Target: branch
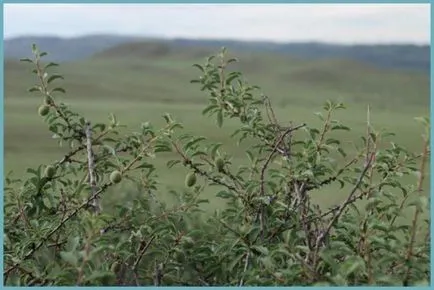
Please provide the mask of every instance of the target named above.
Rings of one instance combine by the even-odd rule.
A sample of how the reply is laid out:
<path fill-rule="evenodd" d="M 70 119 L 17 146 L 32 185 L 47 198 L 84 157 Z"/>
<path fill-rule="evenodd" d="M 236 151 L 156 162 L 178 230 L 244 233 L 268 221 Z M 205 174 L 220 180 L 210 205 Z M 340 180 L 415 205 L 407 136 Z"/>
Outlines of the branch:
<path fill-rule="evenodd" d="M 304 123 L 300 125 L 295 127 L 291 127 L 285 130 L 283 134 L 282 133 L 276 141 L 274 147 L 270 153 L 264 164 L 261 169 L 260 180 L 260 196 L 264 196 L 265 192 L 265 172 L 268 166 L 271 161 L 274 154 L 278 148 L 280 144 L 288 134 L 305 126 L 307 125 Z M 261 204 L 259 214 L 260 224 L 262 236 L 263 239 L 264 229 L 265 223 L 263 214 L 264 206 L 265 205 Z"/>
<path fill-rule="evenodd" d="M 85 131 L 86 139 L 87 155 L 88 165 L 89 179 L 89 183 L 91 190 L 90 196 L 93 196 L 97 190 L 95 175 L 94 170 L 95 165 L 94 162 L 94 157 L 92 149 L 92 139 L 91 124 L 88 120 L 88 122 L 86 122 Z M 98 198 L 95 198 L 92 203 L 93 209 L 95 213 L 100 213 L 101 209 L 100 203 Z"/>
<path fill-rule="evenodd" d="M 136 286 L 139 286 L 138 279 L 137 269 L 138 265 L 141 260 L 143 256 L 146 252 L 150 246 L 152 242 L 155 238 L 155 236 L 152 236 L 150 240 L 144 245 L 135 261 L 133 265 L 132 270 L 135 276 L 136 280 Z"/>
<path fill-rule="evenodd" d="M 409 262 L 413 254 L 413 247 L 415 242 L 417 227 L 417 222 L 421 211 L 419 207 L 416 207 L 412 222 L 410 241 L 406 255 L 405 259 L 407 264 L 409 265 L 405 273 L 403 281 L 403 286 L 408 286 L 412 267 Z M 429 139 L 425 137 L 422 158 L 419 171 L 420 171 L 420 174 L 417 185 L 417 190 L 420 194 L 423 189 L 423 183 L 425 176 L 425 168 L 428 157 L 429 152 Z"/>
<path fill-rule="evenodd" d="M 249 263 L 250 252 L 247 252 L 245 259 L 244 269 L 243 272 L 243 276 L 246 273 Z M 244 277 L 242 277 L 239 283 L 239 287 L 242 287 L 244 283 Z"/>
<path fill-rule="evenodd" d="M 102 186 L 100 190 L 99 190 L 74 210 L 67 216 L 52 230 L 41 240 L 39 244 L 30 250 L 21 260 L 23 261 L 28 259 L 38 250 L 43 246 L 46 241 L 62 227 L 65 223 L 78 214 L 79 211 L 86 207 L 112 184 L 113 183 L 109 182 Z M 19 262 L 4 271 L 4 277 L 6 277 L 10 272 L 14 270 L 21 265 L 20 264 Z"/>
<path fill-rule="evenodd" d="M 320 235 L 318 237 L 316 241 L 315 250 L 315 261 L 314 265 L 316 264 L 316 260 L 318 251 L 319 250 L 319 246 L 325 239 L 329 233 L 333 225 L 334 225 L 341 215 L 346 207 L 350 204 L 355 193 L 360 186 L 372 162 L 375 155 L 376 154 L 372 153 L 370 158 L 366 163 L 354 187 L 349 195 L 346 200 L 342 203 L 338 209 L 338 211 L 332 218 L 324 232 Z"/>

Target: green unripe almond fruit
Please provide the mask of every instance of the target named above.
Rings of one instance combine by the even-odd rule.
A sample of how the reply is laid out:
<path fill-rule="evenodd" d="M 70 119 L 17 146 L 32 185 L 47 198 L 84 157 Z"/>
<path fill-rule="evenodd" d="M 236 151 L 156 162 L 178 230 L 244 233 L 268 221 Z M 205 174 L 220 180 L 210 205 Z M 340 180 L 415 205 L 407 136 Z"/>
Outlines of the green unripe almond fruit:
<path fill-rule="evenodd" d="M 219 172 L 225 171 L 224 170 L 225 163 L 224 161 L 221 157 L 218 157 L 217 159 L 216 157 L 215 164 Z"/>
<path fill-rule="evenodd" d="M 110 175 L 110 181 L 115 184 L 120 182 L 122 180 L 122 176 L 121 172 L 120 172 L 116 170 L 117 171 L 113 171 Z"/>
<path fill-rule="evenodd" d="M 196 180 L 196 176 L 194 172 L 189 172 L 191 173 L 188 173 L 186 177 L 185 184 L 187 187 L 191 187 L 195 185 L 197 178 Z"/>
<path fill-rule="evenodd" d="M 46 105 L 41 105 L 38 110 L 39 115 L 41 116 L 45 116 L 49 113 L 50 107 Z"/>
<path fill-rule="evenodd" d="M 44 172 L 44 176 L 46 176 L 48 178 L 53 178 L 56 172 L 56 168 L 54 166 L 48 165 L 50 166 L 47 166 Z"/>

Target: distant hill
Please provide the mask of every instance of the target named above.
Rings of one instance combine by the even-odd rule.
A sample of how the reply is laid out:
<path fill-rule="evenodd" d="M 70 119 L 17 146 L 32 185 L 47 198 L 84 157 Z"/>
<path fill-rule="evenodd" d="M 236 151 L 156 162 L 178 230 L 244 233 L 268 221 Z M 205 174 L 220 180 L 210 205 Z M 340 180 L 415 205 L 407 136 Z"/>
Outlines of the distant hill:
<path fill-rule="evenodd" d="M 268 42 L 250 42 L 227 40 L 174 39 L 168 40 L 139 37 L 111 35 L 91 35 L 83 37 L 69 38 L 31 36 L 8 39 L 4 40 L 4 54 L 6 59 L 15 59 L 29 56 L 30 46 L 35 43 L 44 50 L 49 52 L 49 60 L 61 62 L 86 59 L 95 55 L 103 55 L 107 56 L 116 54 L 117 46 L 128 44 L 133 50 L 135 42 L 154 42 L 153 47 L 161 53 L 164 46 L 166 50 L 184 48 L 202 48 L 202 52 L 209 50 L 216 50 L 224 45 L 232 50 L 251 52 L 271 52 L 306 59 L 344 59 L 367 63 L 382 68 L 387 68 L 413 70 L 429 73 L 430 67 L 430 45 L 419 46 L 410 44 L 384 45 L 340 45 L 320 43 L 287 43 L 283 44 Z"/>
<path fill-rule="evenodd" d="M 72 61 L 87 58 L 98 52 L 123 43 L 138 41 L 140 38 L 135 37 L 108 35 L 91 35 L 89 36 L 71 38 L 65 38 L 46 36 L 29 36 L 13 38 L 4 40 L 4 53 L 5 59 L 16 59 L 31 56 L 31 46 L 34 42 L 43 50 L 48 52 L 49 54 L 46 59 L 53 61 L 63 62 L 64 61 Z"/>
<path fill-rule="evenodd" d="M 183 58 L 187 58 L 192 60 L 208 56 L 216 51 L 217 48 L 208 46 L 201 46 L 197 45 L 185 46 L 176 44 L 171 41 L 159 40 L 161 41 L 143 40 L 142 41 L 123 43 L 94 54 L 92 58 L 96 59 L 125 58 L 137 58 L 141 59 L 152 58 L 165 58 L 170 57 Z"/>
<path fill-rule="evenodd" d="M 289 54 L 300 58 L 317 59 L 327 59 L 331 58 L 338 59 L 345 59 L 371 63 L 381 67 L 401 69 L 411 69 L 429 72 L 430 68 L 430 46 L 426 45 L 421 46 L 408 44 L 384 45 L 340 45 L 310 42 L 312 43 L 295 43 L 279 44 L 267 42 L 245 42 L 226 40 L 201 40 L 175 39 L 173 42 L 178 45 L 189 46 L 207 46 L 216 47 L 227 46 L 235 49 L 255 51 L 264 51 Z"/>

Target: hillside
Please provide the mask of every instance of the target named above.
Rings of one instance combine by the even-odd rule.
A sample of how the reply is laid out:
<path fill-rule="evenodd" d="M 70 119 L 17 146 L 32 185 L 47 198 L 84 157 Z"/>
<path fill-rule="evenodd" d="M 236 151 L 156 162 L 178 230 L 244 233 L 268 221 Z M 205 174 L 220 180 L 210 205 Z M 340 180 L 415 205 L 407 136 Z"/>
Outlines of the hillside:
<path fill-rule="evenodd" d="M 184 124 L 188 132 L 209 137 L 213 140 L 224 144 L 226 150 L 234 155 L 234 162 L 239 165 L 245 156 L 245 147 L 236 145 L 233 139 L 228 138 L 235 128 L 234 122 L 227 122 L 222 129 L 215 129 L 215 120 L 200 116 L 207 98 L 197 84 L 190 84 L 190 80 L 199 77 L 199 71 L 191 64 L 204 62 L 204 57 L 219 51 L 209 48 L 194 48 L 177 46 L 170 42 L 158 43 L 151 41 L 142 41 L 138 43 L 126 43 L 110 47 L 86 59 L 64 63 L 51 71 L 64 75 L 65 79 L 57 83 L 67 91 L 66 97 L 59 93 L 54 96 L 95 122 L 106 122 L 109 112 L 115 113 L 121 123 L 135 131 L 144 122 L 149 121 L 159 127 L 164 121 L 162 115 L 168 112 Z M 346 135 L 345 141 L 355 140 L 365 133 L 367 103 L 371 105 L 372 121 L 378 129 L 386 128 L 398 134 L 397 143 L 407 146 L 412 150 L 420 150 L 420 128 L 414 121 L 414 117 L 429 114 L 430 79 L 426 73 L 392 69 L 380 69 L 373 65 L 352 60 L 326 59 L 308 60 L 270 52 L 250 52 L 229 47 L 229 53 L 241 60 L 234 68 L 242 72 L 249 83 L 261 86 L 262 92 L 270 97 L 276 109 L 275 113 L 282 122 L 305 122 L 311 124 L 319 124 L 315 114 L 327 99 L 343 101 L 349 109 L 340 113 L 336 118 L 352 127 L 353 131 Z M 37 114 L 37 109 L 42 101 L 41 96 L 26 91 L 36 80 L 29 65 L 15 60 L 8 60 L 4 62 L 5 78 L 4 108 L 5 138 L 5 171 L 25 172 L 26 167 L 53 161 L 65 153 L 66 147 L 60 148 L 47 131 L 46 125 Z M 168 189 L 176 188 L 184 182 L 185 172 L 182 168 L 167 172 L 166 159 L 157 159 L 157 165 L 161 170 L 161 177 Z M 50 47 L 40 47 L 50 53 Z M 333 202 L 333 198 L 327 198 L 327 202 Z"/>
<path fill-rule="evenodd" d="M 268 52 L 244 52 L 239 49 L 229 50 L 232 55 L 237 57 L 242 61 L 233 68 L 241 70 L 250 81 L 261 86 L 263 90 L 282 106 L 296 104 L 307 107 L 320 105 L 327 99 L 340 99 L 348 103 L 364 105 L 369 102 L 381 109 L 390 110 L 418 107 L 426 108 L 429 104 L 429 77 L 424 73 L 379 69 L 373 65 L 350 60 L 329 59 L 325 60 L 306 60 Z M 202 47 L 191 48 L 175 46 L 171 41 L 163 42 L 146 41 L 118 45 L 100 52 L 86 60 L 64 64 L 61 69 L 66 75 L 65 85 L 76 98 L 90 94 L 97 98 L 119 98 L 119 92 L 123 91 L 127 98 L 137 100 L 200 103 L 204 101 L 203 96 L 192 86 L 188 86 L 189 80 L 196 77 L 197 71 L 191 67 L 193 63 L 202 62 L 205 58 L 218 50 Z M 26 74 L 26 67 L 10 60 L 5 63 L 6 88 L 5 99 L 9 98 L 11 94 L 25 91 L 20 79 L 29 84 L 31 76 Z M 180 91 L 179 87 L 187 87 Z"/>
<path fill-rule="evenodd" d="M 155 42 L 157 46 L 163 44 L 169 45 L 177 49 L 195 49 L 199 47 L 215 50 L 223 46 L 229 47 L 230 49 L 245 52 L 263 52 L 286 55 L 303 59 L 311 60 L 316 59 L 320 60 L 334 58 L 365 62 L 381 68 L 391 68 L 421 71 L 428 74 L 430 67 L 430 46 L 402 45 L 340 45 L 320 43 L 286 43 L 282 44 L 269 42 L 250 42 L 227 40 L 171 39 L 159 39 L 129 36 L 107 35 L 91 35 L 83 37 L 69 38 L 31 36 L 8 39 L 4 40 L 4 54 L 6 59 L 15 59 L 29 55 L 29 48 L 32 43 L 36 43 L 41 47 L 51 52 L 49 60 L 62 62 L 80 60 L 85 59 L 121 44 L 136 42 Z"/>
<path fill-rule="evenodd" d="M 70 38 L 64 38 L 48 36 L 29 36 L 13 38 L 4 40 L 4 53 L 5 59 L 16 59 L 31 56 L 30 46 L 35 43 L 40 47 L 50 52 L 49 60 L 63 62 L 83 59 L 89 57 L 99 51 L 127 42 L 136 41 L 138 38 L 131 37 L 108 35 L 91 35 L 89 36 Z"/>

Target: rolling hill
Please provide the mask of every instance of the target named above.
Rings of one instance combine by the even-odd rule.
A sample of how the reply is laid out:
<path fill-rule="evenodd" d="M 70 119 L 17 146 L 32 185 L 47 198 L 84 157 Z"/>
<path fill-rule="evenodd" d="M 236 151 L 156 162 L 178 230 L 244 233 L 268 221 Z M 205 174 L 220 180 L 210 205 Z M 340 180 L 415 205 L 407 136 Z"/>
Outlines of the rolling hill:
<path fill-rule="evenodd" d="M 193 49 L 200 47 L 214 50 L 224 46 L 234 50 L 245 52 L 263 52 L 286 55 L 303 59 L 313 60 L 334 59 L 343 59 L 369 63 L 379 67 L 422 71 L 428 74 L 430 67 L 430 45 L 419 46 L 410 44 L 384 45 L 340 45 L 321 43 L 294 43 L 250 42 L 227 40 L 175 39 L 161 39 L 129 36 L 109 35 L 90 35 L 81 37 L 65 38 L 46 36 L 27 36 L 8 39 L 4 40 L 4 54 L 6 59 L 16 59 L 29 55 L 29 48 L 32 43 L 37 43 L 41 48 L 50 52 L 49 60 L 61 62 L 85 59 L 121 44 L 137 42 L 155 42 L 155 45 L 169 45 L 177 49 Z"/>
<path fill-rule="evenodd" d="M 57 93 L 54 97 L 71 105 L 72 109 L 95 122 L 106 122 L 109 112 L 115 113 L 121 123 L 128 126 L 129 130 L 135 130 L 144 122 L 148 121 L 159 127 L 164 121 L 162 115 L 168 112 L 185 125 L 187 131 L 224 144 L 224 148 L 233 155 L 235 164 L 240 164 L 245 159 L 245 147 L 235 145 L 234 139 L 228 137 L 236 127 L 236 123 L 228 121 L 222 129 L 216 129 L 214 119 L 200 116 L 208 96 L 195 84 L 189 84 L 190 80 L 199 77 L 199 72 L 191 64 L 204 62 L 204 57 L 218 51 L 217 47 L 178 45 L 170 41 L 139 40 L 139 41 L 118 43 L 82 58 L 63 63 L 51 71 L 61 74 L 66 78 L 56 83 L 67 90 L 66 96 Z M 413 150 L 421 150 L 420 129 L 413 117 L 429 114 L 430 78 L 426 72 L 379 68 L 373 64 L 352 59 L 320 58 L 300 58 L 283 53 L 247 50 L 228 46 L 230 54 L 241 60 L 233 68 L 242 72 L 249 83 L 260 86 L 262 92 L 271 98 L 280 121 L 314 124 L 319 122 L 314 113 L 321 110 L 323 104 L 327 99 L 343 101 L 349 108 L 335 117 L 354 129 L 344 137 L 345 142 L 355 140 L 366 133 L 366 106 L 370 103 L 372 110 L 372 121 L 379 130 L 385 128 L 397 133 L 396 142 Z M 27 92 L 28 88 L 37 81 L 31 71 L 31 66 L 26 63 L 19 63 L 15 58 L 4 62 L 5 78 L 4 118 L 5 128 L 5 171 L 25 172 L 25 168 L 53 161 L 62 156 L 67 148 L 58 146 L 36 111 L 42 100 L 40 95 Z M 184 168 L 167 170 L 165 157 L 155 161 L 160 170 L 163 189 L 173 189 L 183 185 L 185 174 Z M 331 203 L 341 198 L 331 188 L 326 201 Z M 40 43 L 41 48 L 52 55 L 53 50 Z M 25 52 L 30 52 L 30 45 Z"/>

